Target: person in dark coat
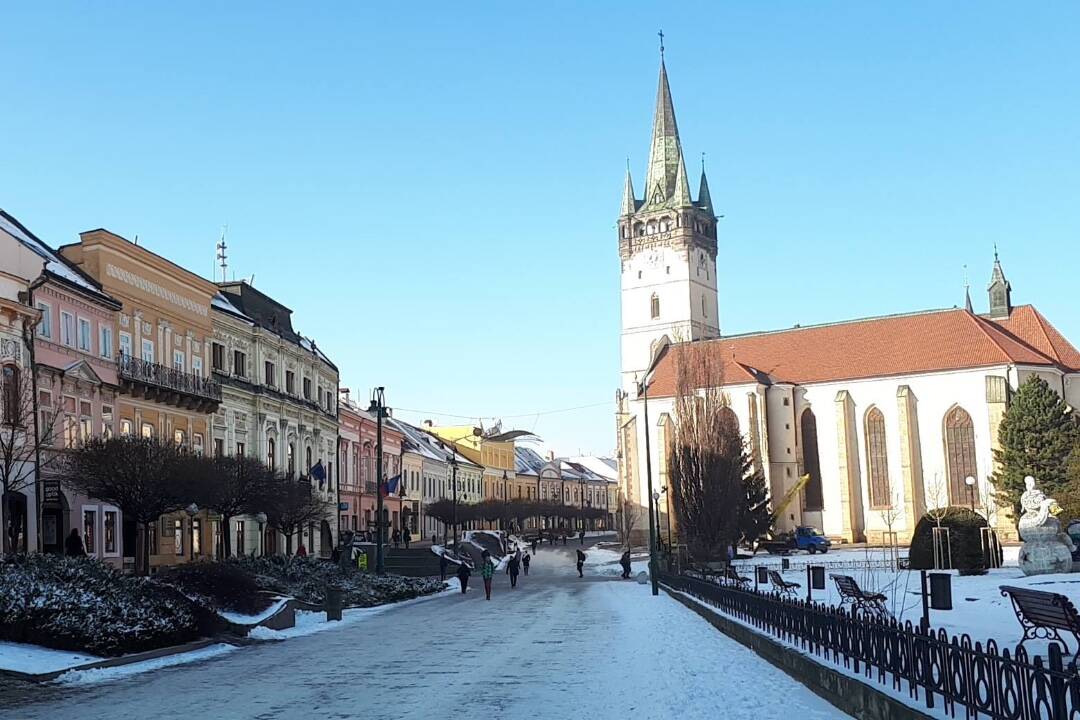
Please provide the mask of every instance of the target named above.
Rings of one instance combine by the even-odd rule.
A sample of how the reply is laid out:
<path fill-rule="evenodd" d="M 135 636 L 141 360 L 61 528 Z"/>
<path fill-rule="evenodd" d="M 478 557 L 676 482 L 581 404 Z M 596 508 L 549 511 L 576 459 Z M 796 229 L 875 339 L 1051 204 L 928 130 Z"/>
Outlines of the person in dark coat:
<path fill-rule="evenodd" d="M 576 552 L 577 557 L 577 561 L 576 565 L 579 577 L 583 577 L 583 567 L 587 556 L 580 548 Z"/>
<path fill-rule="evenodd" d="M 536 553 L 537 543 L 537 538 L 534 537 L 531 542 L 531 550 L 534 555 Z"/>
<path fill-rule="evenodd" d="M 579 535 L 580 540 L 580 544 L 583 546 L 586 534 L 586 531 L 583 529 L 581 529 Z"/>
<path fill-rule="evenodd" d="M 631 568 L 630 551 L 628 547 L 620 558 L 620 563 L 623 569 L 622 578 L 625 579 L 629 579 L 631 575 Z"/>
<path fill-rule="evenodd" d="M 445 581 L 448 567 L 448 560 L 444 552 L 440 554 L 439 559 L 439 563 L 441 578 L 441 580 Z"/>
<path fill-rule="evenodd" d="M 401 538 L 401 534 L 399 530 L 395 529 L 392 534 L 391 538 L 394 549 L 398 548 Z"/>
<path fill-rule="evenodd" d="M 65 540 L 65 555 L 69 557 L 85 557 L 86 554 L 82 539 L 77 528 L 73 528 Z"/>
<path fill-rule="evenodd" d="M 462 594 L 466 593 L 469 579 L 472 570 L 466 562 L 462 561 L 457 568 L 456 574 L 459 580 Z"/>
<path fill-rule="evenodd" d="M 522 564 L 524 575 L 528 577 L 529 571 L 529 567 L 531 559 L 530 553 L 525 553 L 522 559 Z"/>
<path fill-rule="evenodd" d="M 402 532 L 401 536 L 406 550 L 408 550 L 410 546 L 411 540 L 411 533 L 408 527 L 405 527 Z"/>
<path fill-rule="evenodd" d="M 511 557 L 508 563 L 508 571 L 510 578 L 510 582 L 511 588 L 515 588 L 520 569 L 520 557 L 516 554 Z"/>

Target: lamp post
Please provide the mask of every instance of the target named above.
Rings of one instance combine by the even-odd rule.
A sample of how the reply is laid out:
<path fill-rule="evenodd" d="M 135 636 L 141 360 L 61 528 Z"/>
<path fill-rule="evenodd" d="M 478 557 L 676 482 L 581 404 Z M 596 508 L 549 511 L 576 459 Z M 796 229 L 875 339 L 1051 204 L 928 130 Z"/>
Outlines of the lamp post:
<path fill-rule="evenodd" d="M 377 530 L 376 559 L 376 573 L 380 575 L 384 574 L 383 545 L 384 524 L 383 511 L 383 456 L 382 433 L 383 419 L 385 411 L 385 403 L 384 386 L 374 388 L 368 411 L 376 415 L 376 495 L 377 503 L 376 514 L 378 519 Z"/>
<path fill-rule="evenodd" d="M 649 570 L 651 581 L 651 591 L 653 596 L 658 596 L 658 586 L 656 552 L 656 525 L 653 510 L 653 484 L 651 466 L 651 452 L 647 398 L 648 382 L 648 376 L 651 366 L 639 386 L 639 393 L 642 397 L 644 402 L 643 408 L 644 418 L 646 463 L 649 528 Z"/>
<path fill-rule="evenodd" d="M 656 530 L 658 545 L 661 543 L 660 536 L 661 521 L 659 504 L 660 492 L 654 492 L 652 496 L 655 516 Z M 665 488 L 661 488 L 662 491 Z"/>
<path fill-rule="evenodd" d="M 974 488 L 977 480 L 972 476 L 965 477 L 965 484 L 967 485 L 971 510 L 973 513 L 975 509 Z"/>
<path fill-rule="evenodd" d="M 668 547 L 670 552 L 672 545 L 671 514 L 671 494 L 666 485 L 661 491 L 665 496 L 665 500 L 667 512 L 667 527 Z"/>
<path fill-rule="evenodd" d="M 457 475 L 458 464 L 455 454 L 452 452 L 448 454 L 448 461 L 452 468 L 453 515 L 453 535 L 455 552 L 458 552 L 458 531 L 457 514 L 458 498 Z"/>
<path fill-rule="evenodd" d="M 267 516 L 265 512 L 260 512 L 255 515 L 255 519 L 259 527 L 259 538 L 260 556 L 265 558 L 265 541 L 264 526 L 267 520 Z"/>
<path fill-rule="evenodd" d="M 192 502 L 185 510 L 189 518 L 190 548 L 190 560 L 194 561 L 194 539 L 195 535 L 194 526 L 194 516 L 199 512 L 199 508 L 196 503 Z"/>
<path fill-rule="evenodd" d="M 508 521 L 507 514 L 509 510 L 509 498 L 508 475 L 507 471 L 504 469 L 502 474 L 504 502 L 504 516 L 502 521 L 504 533 L 508 531 Z"/>

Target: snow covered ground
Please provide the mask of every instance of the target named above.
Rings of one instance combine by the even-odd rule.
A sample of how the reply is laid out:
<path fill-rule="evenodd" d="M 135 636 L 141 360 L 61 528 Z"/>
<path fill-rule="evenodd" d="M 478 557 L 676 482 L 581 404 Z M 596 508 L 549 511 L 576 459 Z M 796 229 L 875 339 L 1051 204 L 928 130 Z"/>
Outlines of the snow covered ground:
<path fill-rule="evenodd" d="M 29 644 L 0 641 L 0 670 L 11 670 L 31 674 L 39 674 L 52 672 L 95 662 L 105 659 L 100 657 L 68 651 L 57 650 Z"/>
<path fill-rule="evenodd" d="M 327 623 L 327 631 L 282 642 L 268 642 L 192 665 L 163 668 L 135 679 L 92 685 L 49 685 L 9 701 L 0 694 L 0 707 L 18 718 L 99 717 L 121 720 L 159 716 L 164 698 L 182 698 L 185 717 L 220 717 L 227 707 L 229 718 L 360 717 L 367 719 L 478 717 L 501 719 L 574 718 L 735 718 L 815 720 L 845 716 L 794 680 L 710 627 L 705 621 L 664 594 L 652 598 L 648 586 L 609 577 L 603 569 L 612 557 L 587 545 L 586 578 L 578 579 L 574 567 L 574 546 L 540 549 L 528 575 L 511 591 L 506 575 L 496 575 L 492 601 L 486 602 L 477 576 L 465 595 L 455 591 L 437 599 L 373 609 L 362 621 Z M 242 698 L 237 683 L 222 678 L 242 679 Z"/>

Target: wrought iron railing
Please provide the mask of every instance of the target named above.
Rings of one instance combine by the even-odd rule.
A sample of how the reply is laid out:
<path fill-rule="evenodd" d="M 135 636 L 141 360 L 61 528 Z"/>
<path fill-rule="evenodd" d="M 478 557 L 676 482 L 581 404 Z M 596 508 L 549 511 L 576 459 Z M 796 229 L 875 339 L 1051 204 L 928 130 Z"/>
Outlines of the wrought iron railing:
<path fill-rule="evenodd" d="M 220 383 L 207 378 L 121 353 L 117 359 L 117 369 L 121 379 L 143 383 L 164 389 L 183 393 L 206 399 L 220 402 L 222 396 Z"/>
<path fill-rule="evenodd" d="M 1047 657 L 1029 656 L 1025 648 L 1001 649 L 996 641 L 975 642 L 966 634 L 951 637 L 944 629 L 925 630 L 908 622 L 878 621 L 837 608 L 796 600 L 785 600 L 774 594 L 740 589 L 715 578 L 707 580 L 692 576 L 660 573 L 660 582 L 717 608 L 720 612 L 819 659 L 822 663 L 838 665 L 870 682 L 889 686 L 894 693 L 904 693 L 930 710 L 939 707 L 947 716 L 969 718 L 984 717 L 996 720 L 1064 720 L 1080 716 L 1080 675 L 1075 667 L 1063 659 L 1062 649 L 1051 643 Z"/>

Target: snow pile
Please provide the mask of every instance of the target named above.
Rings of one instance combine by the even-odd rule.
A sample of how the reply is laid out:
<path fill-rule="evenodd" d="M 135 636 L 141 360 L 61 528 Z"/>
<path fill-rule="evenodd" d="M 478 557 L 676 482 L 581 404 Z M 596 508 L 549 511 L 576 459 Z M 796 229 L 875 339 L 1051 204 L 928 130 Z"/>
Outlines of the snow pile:
<path fill-rule="evenodd" d="M 0 670 L 11 670 L 31 674 L 42 674 L 100 661 L 101 657 L 45 648 L 39 646 L 21 643 L 0 642 Z"/>
<path fill-rule="evenodd" d="M 70 685 L 87 685 L 116 680 L 125 677 L 157 669 L 189 663 L 216 657 L 237 650 L 236 646 L 221 643 L 196 650 L 115 667 L 67 671 L 56 679 L 56 683 Z"/>
<path fill-rule="evenodd" d="M 175 590 L 141 578 L 124 575 L 107 564 L 90 559 L 66 558 L 54 555 L 34 554 L 26 556 L 11 556 L 0 562 L 0 640 L 31 643 L 57 649 L 87 652 L 95 655 L 114 656 L 184 643 L 198 637 L 201 608 Z"/>

